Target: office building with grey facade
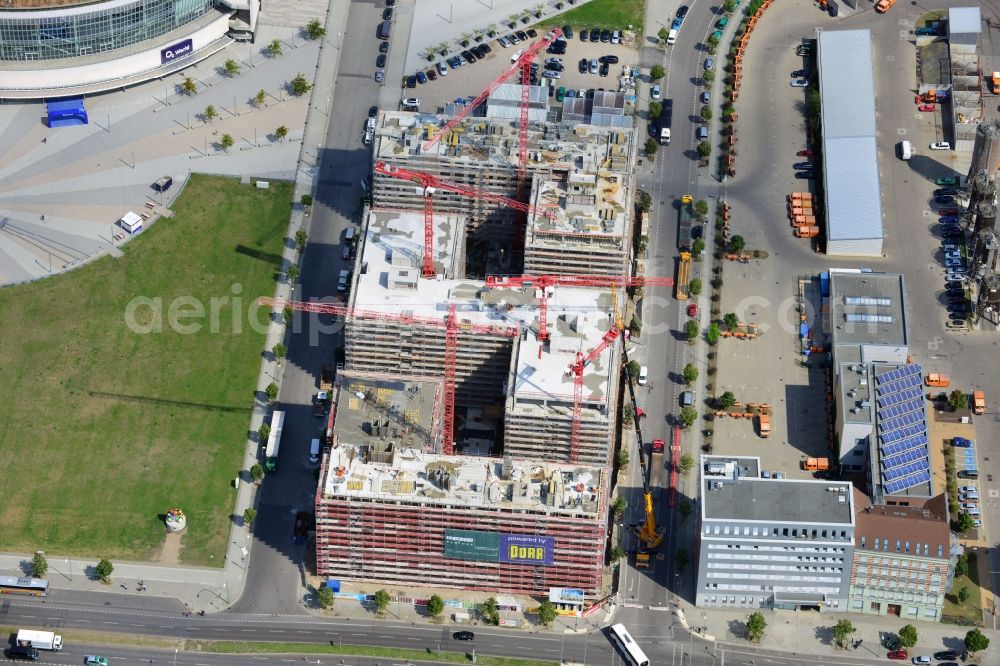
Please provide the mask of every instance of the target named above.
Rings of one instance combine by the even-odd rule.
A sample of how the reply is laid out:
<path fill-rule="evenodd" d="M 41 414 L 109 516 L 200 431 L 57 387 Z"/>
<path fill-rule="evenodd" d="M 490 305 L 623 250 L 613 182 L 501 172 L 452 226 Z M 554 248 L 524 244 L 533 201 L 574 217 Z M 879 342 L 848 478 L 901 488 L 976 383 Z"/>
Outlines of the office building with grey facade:
<path fill-rule="evenodd" d="M 700 481 L 702 498 L 698 529 L 698 566 L 695 604 L 700 607 L 811 609 L 836 612 L 847 612 L 856 523 L 851 483 L 819 480 L 762 479 L 758 457 L 701 456 Z"/>

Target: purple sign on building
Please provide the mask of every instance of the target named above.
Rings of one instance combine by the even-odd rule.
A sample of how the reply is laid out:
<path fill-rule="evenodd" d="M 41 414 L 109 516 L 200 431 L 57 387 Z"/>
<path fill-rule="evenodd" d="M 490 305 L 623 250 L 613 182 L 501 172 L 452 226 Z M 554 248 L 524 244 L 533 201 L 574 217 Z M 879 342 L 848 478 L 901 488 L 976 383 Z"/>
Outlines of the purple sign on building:
<path fill-rule="evenodd" d="M 554 564 L 554 554 L 555 538 L 547 537 L 528 535 L 521 535 L 500 533 L 500 563 L 528 564 L 550 566 Z"/>
<path fill-rule="evenodd" d="M 161 49 L 161 64 L 166 64 L 172 61 L 185 57 L 193 52 L 193 40 L 189 38 Z"/>

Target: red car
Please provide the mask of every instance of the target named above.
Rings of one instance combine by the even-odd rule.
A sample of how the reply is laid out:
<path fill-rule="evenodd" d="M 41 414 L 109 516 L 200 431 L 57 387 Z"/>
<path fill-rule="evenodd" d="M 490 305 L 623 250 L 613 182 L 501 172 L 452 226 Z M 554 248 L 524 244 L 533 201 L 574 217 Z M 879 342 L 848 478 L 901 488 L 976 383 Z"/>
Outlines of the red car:
<path fill-rule="evenodd" d="M 690 303 L 687 308 L 687 315 L 693 318 L 697 316 L 697 303 Z"/>
<path fill-rule="evenodd" d="M 936 106 L 933 104 L 922 104 L 918 106 L 918 110 L 922 112 L 933 112 L 936 110 Z"/>
<path fill-rule="evenodd" d="M 958 208 L 954 207 L 950 207 L 946 208 L 938 209 L 938 213 L 940 216 L 959 215 L 960 212 Z"/>
<path fill-rule="evenodd" d="M 664 440 L 660 439 L 657 439 L 652 442 L 652 452 L 664 452 Z"/>
<path fill-rule="evenodd" d="M 812 149 L 806 149 L 797 152 L 797 156 L 802 157 L 811 157 L 815 154 L 814 153 Z"/>
<path fill-rule="evenodd" d="M 908 654 L 906 650 L 895 650 L 887 652 L 887 658 L 893 660 L 905 660 L 908 658 Z"/>

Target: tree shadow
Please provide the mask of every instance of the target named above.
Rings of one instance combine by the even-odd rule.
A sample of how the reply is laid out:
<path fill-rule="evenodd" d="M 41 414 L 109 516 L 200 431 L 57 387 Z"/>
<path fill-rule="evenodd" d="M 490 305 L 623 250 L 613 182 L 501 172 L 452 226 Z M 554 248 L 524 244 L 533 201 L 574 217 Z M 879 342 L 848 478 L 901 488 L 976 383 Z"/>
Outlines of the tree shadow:
<path fill-rule="evenodd" d="M 743 620 L 733 619 L 727 622 L 728 632 L 735 637 L 743 639 L 747 639 L 747 633 L 746 624 Z"/>
<path fill-rule="evenodd" d="M 834 643 L 832 628 L 827 626 L 815 626 L 814 636 L 821 644 L 828 645 L 833 645 Z"/>
<path fill-rule="evenodd" d="M 274 265 L 280 265 L 282 261 L 282 256 L 278 254 L 265 252 L 240 244 L 235 247 L 235 251 L 240 254 Z"/>

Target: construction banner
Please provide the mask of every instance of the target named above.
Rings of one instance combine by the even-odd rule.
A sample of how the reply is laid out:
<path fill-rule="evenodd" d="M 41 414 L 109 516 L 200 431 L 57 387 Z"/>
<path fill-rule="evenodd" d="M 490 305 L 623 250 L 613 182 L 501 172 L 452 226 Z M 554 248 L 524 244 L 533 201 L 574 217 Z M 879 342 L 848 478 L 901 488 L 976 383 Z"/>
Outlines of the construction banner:
<path fill-rule="evenodd" d="M 550 566 L 554 564 L 554 550 L 555 540 L 551 537 L 524 535 L 500 534 L 500 562 L 505 563 L 541 565 Z"/>
<path fill-rule="evenodd" d="M 446 558 L 478 561 L 497 562 L 500 555 L 499 551 L 500 537 L 499 533 L 467 530 L 458 530 L 446 529 L 444 537 L 444 554 Z"/>

